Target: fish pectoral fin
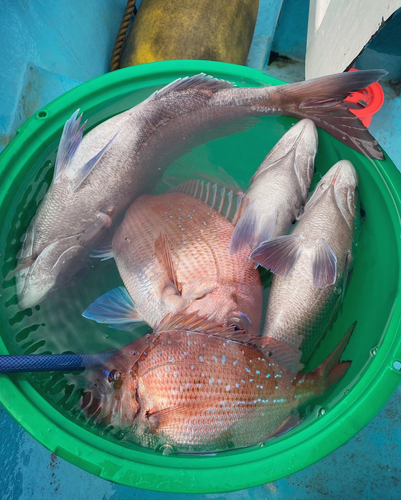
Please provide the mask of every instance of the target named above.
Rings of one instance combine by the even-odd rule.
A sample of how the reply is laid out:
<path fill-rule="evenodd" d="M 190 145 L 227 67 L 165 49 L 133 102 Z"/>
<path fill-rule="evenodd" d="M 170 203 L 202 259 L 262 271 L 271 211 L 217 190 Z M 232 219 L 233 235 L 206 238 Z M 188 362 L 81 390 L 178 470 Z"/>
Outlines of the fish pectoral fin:
<path fill-rule="evenodd" d="M 78 236 L 77 241 L 84 246 L 91 240 L 103 229 L 109 228 L 112 224 L 112 220 L 110 216 L 103 212 L 98 212 L 96 216 L 96 220 L 91 224 Z"/>
<path fill-rule="evenodd" d="M 179 295 L 181 291 L 179 283 L 178 283 L 175 269 L 169 243 L 164 231 L 162 229 L 155 241 L 155 255 L 165 268 L 169 281 L 173 284 Z"/>
<path fill-rule="evenodd" d="M 328 285 L 334 284 L 336 280 L 337 270 L 337 259 L 335 254 L 328 243 L 324 239 L 320 239 L 314 251 L 313 264 L 313 284 L 314 288 L 322 288 Z"/>
<path fill-rule="evenodd" d="M 282 342 L 272 337 L 257 337 L 250 342 L 252 345 L 263 353 L 279 363 L 284 365 L 291 371 L 295 373 L 299 372 L 304 366 L 300 361 L 302 354 L 300 350 L 295 350 Z M 301 345 L 302 336 L 299 336 Z"/>
<path fill-rule="evenodd" d="M 121 286 L 113 289 L 96 299 L 82 314 L 83 317 L 90 319 L 102 324 L 108 324 L 110 327 L 122 330 L 132 330 L 145 323 L 141 316 L 135 308 L 135 304 L 125 288 Z"/>
<path fill-rule="evenodd" d="M 302 247 L 302 236 L 298 235 L 288 235 L 286 236 L 279 236 L 263 242 L 250 254 L 250 258 L 263 267 L 268 270 L 270 270 L 275 274 L 284 277 L 288 276 L 301 253 Z"/>
<path fill-rule="evenodd" d="M 257 200 L 253 200 L 247 207 L 236 224 L 231 240 L 230 247 L 230 255 L 234 254 L 240 251 L 245 247 L 248 246 L 253 249 L 261 242 L 267 241 L 271 239 L 275 229 L 277 218 L 277 207 L 273 206 L 269 207 L 265 210 L 261 210 L 257 208 Z"/>
<path fill-rule="evenodd" d="M 145 416 L 148 422 L 150 432 L 154 433 L 156 432 L 176 425 L 177 419 L 182 418 L 190 419 L 202 414 L 214 408 L 223 402 L 218 398 L 208 398 L 202 401 L 184 403 L 175 406 L 171 406 L 161 410 L 157 408 L 152 408 L 145 413 Z"/>
<path fill-rule="evenodd" d="M 98 258 L 102 260 L 103 261 L 113 258 L 112 247 L 112 238 L 109 238 L 93 250 L 90 256 L 90 257 L 94 258 Z"/>

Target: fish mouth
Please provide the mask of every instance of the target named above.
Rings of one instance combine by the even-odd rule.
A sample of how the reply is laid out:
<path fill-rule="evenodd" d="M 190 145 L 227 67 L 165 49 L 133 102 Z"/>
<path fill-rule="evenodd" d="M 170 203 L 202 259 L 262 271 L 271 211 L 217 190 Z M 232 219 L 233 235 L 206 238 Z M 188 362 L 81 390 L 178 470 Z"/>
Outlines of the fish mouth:
<path fill-rule="evenodd" d="M 330 185 L 335 186 L 339 184 L 339 180 L 341 179 L 348 184 L 353 185 L 358 185 L 358 176 L 356 171 L 351 162 L 346 160 L 342 160 L 337 163 L 337 168 L 330 182 Z"/>
<path fill-rule="evenodd" d="M 28 261 L 17 268 L 15 272 L 16 280 L 16 290 L 20 309 L 24 309 L 33 307 L 44 300 L 52 290 L 56 288 L 59 284 L 73 276 L 72 269 L 78 270 L 78 266 L 83 266 L 82 254 L 88 251 L 77 243 L 76 236 L 60 239 L 51 243 L 44 248 L 35 259 Z"/>
<path fill-rule="evenodd" d="M 35 268 L 36 260 L 30 266 L 16 272 L 16 289 L 18 300 L 18 304 L 21 310 L 33 307 L 44 300 L 53 288 L 55 283 L 48 282 L 47 286 L 42 286 L 33 279 L 32 279 Z"/>
<path fill-rule="evenodd" d="M 330 183 L 330 185 L 335 186 L 336 183 L 338 179 L 342 168 L 341 165 L 339 165 Z"/>
<path fill-rule="evenodd" d="M 334 174 L 330 182 L 330 186 L 338 186 L 341 180 L 343 186 L 348 185 L 351 189 L 351 187 L 355 188 L 358 184 L 358 175 L 352 163 L 347 160 L 341 160 L 338 164 L 337 169 Z"/>

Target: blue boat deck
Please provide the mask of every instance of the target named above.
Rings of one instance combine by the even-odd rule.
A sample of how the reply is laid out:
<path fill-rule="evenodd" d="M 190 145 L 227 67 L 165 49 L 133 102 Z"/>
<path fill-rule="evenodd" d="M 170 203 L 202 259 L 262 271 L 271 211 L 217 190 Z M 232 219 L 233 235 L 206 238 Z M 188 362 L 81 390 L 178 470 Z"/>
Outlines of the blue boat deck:
<path fill-rule="evenodd" d="M 6 146 L 18 128 L 28 117 L 53 99 L 82 82 L 107 72 L 115 36 L 125 7 L 125 0 L 49 1 L 26 0 L 3 5 L 0 37 L 4 46 L 0 55 L 2 83 L 0 90 L 2 113 L 0 120 L 0 149 Z M 401 488 L 401 419 L 399 409 L 401 405 L 401 391 L 400 387 L 375 419 L 347 444 L 316 464 L 294 475 L 260 487 L 222 495 L 180 495 L 180 498 L 245 500 L 272 499 L 303 499 L 340 498 L 369 500 L 384 497 L 388 500 L 399 500 Z M 91 475 L 50 453 L 30 436 L 0 406 L 0 466 L 3 471 L 0 477 L 1 500 L 69 500 L 73 498 L 93 500 L 168 499 L 179 495 L 153 493 L 117 485 Z M 301 9 L 298 0 L 261 0 L 260 18 L 248 64 L 255 67 L 263 67 L 268 52 L 272 49 L 274 58 L 265 71 L 270 75 L 289 82 L 303 79 L 308 14 L 306 1 Z M 375 115 L 370 129 L 400 170 L 401 168 L 401 112 L 400 84 L 390 80 L 383 83 L 386 98 L 382 109 Z M 276 26 L 281 4 L 282 10 Z"/>

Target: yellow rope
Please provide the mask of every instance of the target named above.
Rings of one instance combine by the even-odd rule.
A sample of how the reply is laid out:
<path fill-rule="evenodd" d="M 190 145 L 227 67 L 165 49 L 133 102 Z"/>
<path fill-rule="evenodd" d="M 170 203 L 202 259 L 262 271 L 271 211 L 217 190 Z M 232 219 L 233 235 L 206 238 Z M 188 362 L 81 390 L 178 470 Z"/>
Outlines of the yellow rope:
<path fill-rule="evenodd" d="M 111 62 L 110 67 L 110 72 L 118 69 L 119 65 L 122 47 L 123 47 L 126 37 L 131 18 L 135 8 L 136 0 L 128 0 L 122 20 L 120 26 L 116 40 L 113 50 Z"/>

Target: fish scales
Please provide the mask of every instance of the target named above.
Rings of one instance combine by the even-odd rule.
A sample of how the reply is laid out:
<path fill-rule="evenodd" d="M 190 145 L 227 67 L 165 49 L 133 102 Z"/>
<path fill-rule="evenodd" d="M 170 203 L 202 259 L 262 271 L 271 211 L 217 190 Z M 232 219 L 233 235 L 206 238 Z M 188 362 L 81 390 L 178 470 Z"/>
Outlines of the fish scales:
<path fill-rule="evenodd" d="M 305 204 L 308 196 L 314 168 L 314 161 L 317 150 L 317 128 L 311 120 L 304 119 L 296 123 L 278 142 L 266 157 L 252 178 L 250 186 L 243 197 L 230 247 L 230 252 L 234 253 L 248 245 L 254 250 L 261 243 L 273 237 L 287 234 Z"/>
<path fill-rule="evenodd" d="M 101 369 L 83 397 L 81 404 L 88 418 L 97 423 L 101 421 L 124 433 L 125 438 L 152 449 L 158 449 L 168 446 L 174 451 L 189 453 L 216 451 L 245 447 L 265 441 L 285 428 L 297 414 L 296 409 L 306 401 L 321 393 L 347 371 L 349 363 L 337 363 L 349 339 L 350 331 L 330 357 L 314 372 L 295 374 L 275 360 L 274 355 L 268 356 L 261 351 L 237 341 L 199 332 L 178 329 L 159 332 L 129 344 L 112 356 Z"/>
<path fill-rule="evenodd" d="M 113 239 L 113 254 L 121 276 L 135 304 L 136 308 L 147 323 L 153 326 L 160 321 L 170 312 L 177 312 L 185 307 L 188 313 L 202 309 L 202 313 L 215 314 L 220 319 L 230 319 L 229 312 L 236 313 L 242 310 L 250 319 L 253 332 L 258 335 L 261 317 L 262 301 L 260 277 L 249 258 L 249 248 L 231 256 L 228 250 L 233 229 L 232 225 L 214 210 L 204 203 L 188 195 L 171 193 L 157 196 L 143 196 L 132 204 Z M 155 241 L 161 232 L 165 235 L 171 253 L 179 294 L 166 274 L 166 265 L 155 250 Z"/>
<path fill-rule="evenodd" d="M 54 179 L 30 225 L 18 260 L 20 264 L 15 271 L 19 304 L 22 309 L 33 306 L 41 301 L 54 289 L 66 282 L 81 265 L 83 260 L 101 243 L 121 212 L 139 195 L 150 191 L 170 163 L 196 145 L 211 139 L 244 130 L 244 126 L 233 123 L 236 119 L 273 114 L 288 114 L 297 118 L 310 117 L 342 140 L 376 158 L 384 158 L 380 148 L 375 140 L 348 109 L 346 103 L 339 105 L 349 93 L 365 87 L 382 76 L 385 72 L 370 70 L 332 76 L 288 86 L 253 88 L 235 88 L 228 82 L 212 78 L 202 74 L 177 80 L 154 94 L 133 108 L 104 122 L 90 131 L 83 139 L 77 111 L 66 124 L 57 157 Z M 231 122 L 228 127 L 218 128 Z"/>
<path fill-rule="evenodd" d="M 356 213 L 355 191 L 357 183 L 357 176 L 351 162 L 343 161 L 333 166 L 317 186 L 300 219 L 290 236 L 303 236 L 303 245 L 298 258 L 288 276 L 275 275 L 273 279 L 263 335 L 278 339 L 295 349 L 301 348 L 302 353 L 302 361 L 306 362 L 324 332 L 330 324 L 336 313 L 343 297 L 352 262 L 352 254 Z M 336 273 L 334 281 L 322 287 L 315 287 L 313 273 L 314 246 L 324 238 L 336 256 Z M 338 179 L 333 179 L 338 172 Z"/>

